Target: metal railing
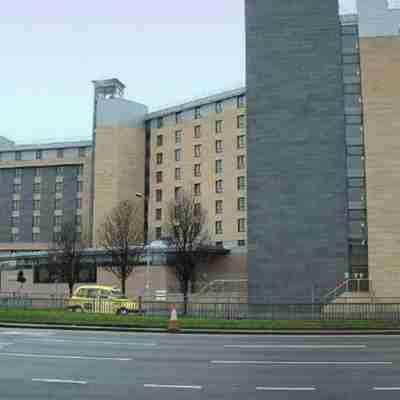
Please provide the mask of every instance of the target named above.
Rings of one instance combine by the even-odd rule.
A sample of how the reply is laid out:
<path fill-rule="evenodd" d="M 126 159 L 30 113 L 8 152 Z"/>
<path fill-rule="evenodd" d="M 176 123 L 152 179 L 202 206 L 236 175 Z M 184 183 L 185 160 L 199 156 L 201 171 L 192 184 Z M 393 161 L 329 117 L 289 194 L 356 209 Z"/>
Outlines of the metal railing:
<path fill-rule="evenodd" d="M 339 297 L 346 293 L 363 292 L 369 292 L 371 285 L 370 280 L 366 279 L 347 279 L 339 284 L 339 285 L 326 294 L 323 298 L 323 302 L 329 303 L 335 300 Z"/>

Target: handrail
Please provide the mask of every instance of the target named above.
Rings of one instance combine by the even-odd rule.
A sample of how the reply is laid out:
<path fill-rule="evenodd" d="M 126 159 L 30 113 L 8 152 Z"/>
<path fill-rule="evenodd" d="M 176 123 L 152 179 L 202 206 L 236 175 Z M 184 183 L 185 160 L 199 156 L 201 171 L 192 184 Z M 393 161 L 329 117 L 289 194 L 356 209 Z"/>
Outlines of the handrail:
<path fill-rule="evenodd" d="M 361 292 L 361 283 L 364 282 L 370 282 L 370 280 L 368 279 L 347 279 L 326 294 L 323 298 L 324 302 L 328 302 L 333 295 L 333 299 L 336 299 L 340 290 L 345 289 L 350 292 Z M 356 290 L 355 291 L 351 284 L 352 282 L 356 282 Z"/>

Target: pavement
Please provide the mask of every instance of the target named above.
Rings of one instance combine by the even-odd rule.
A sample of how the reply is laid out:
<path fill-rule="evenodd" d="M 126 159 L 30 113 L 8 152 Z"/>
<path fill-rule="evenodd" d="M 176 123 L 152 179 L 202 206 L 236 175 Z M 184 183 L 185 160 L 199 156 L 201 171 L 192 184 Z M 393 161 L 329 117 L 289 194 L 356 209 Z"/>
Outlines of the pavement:
<path fill-rule="evenodd" d="M 276 399 L 317 400 L 348 399 L 400 399 L 400 336 L 370 335 L 326 335 L 322 336 L 294 335 L 287 336 L 243 335 L 175 335 L 160 333 L 97 332 L 36 329 L 0 328 L 0 398 L 8 400 L 91 399 L 101 400 L 162 399 L 170 400 L 191 399 Z"/>

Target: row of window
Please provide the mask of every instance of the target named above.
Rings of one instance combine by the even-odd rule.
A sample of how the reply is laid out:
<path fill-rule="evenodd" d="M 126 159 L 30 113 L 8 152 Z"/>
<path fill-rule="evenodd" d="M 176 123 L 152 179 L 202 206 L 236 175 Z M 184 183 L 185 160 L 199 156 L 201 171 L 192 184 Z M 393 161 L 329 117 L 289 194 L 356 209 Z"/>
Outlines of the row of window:
<path fill-rule="evenodd" d="M 14 231 L 11 235 L 11 240 L 12 242 L 16 242 L 20 241 L 20 237 L 19 233 L 15 232 Z M 32 235 L 32 240 L 33 242 L 37 242 L 41 240 L 40 233 L 38 232 L 33 232 Z M 53 241 L 59 241 L 61 238 L 61 232 L 54 232 L 53 235 Z M 79 241 L 81 240 L 81 232 L 76 232 L 76 240 Z"/>
<path fill-rule="evenodd" d="M 14 227 L 18 227 L 20 224 L 20 217 L 18 216 L 12 216 L 11 219 L 11 226 Z M 33 216 L 32 219 L 32 226 L 35 227 L 40 227 L 41 216 Z M 57 226 L 62 226 L 63 218 L 63 216 L 59 215 L 55 216 L 54 217 L 54 225 Z M 75 218 L 75 222 L 77 226 L 80 226 L 82 222 L 82 218 L 81 215 L 76 215 Z"/>
<path fill-rule="evenodd" d="M 202 144 L 195 144 L 193 147 L 193 156 L 200 159 L 202 151 Z M 246 142 L 245 135 L 241 135 L 237 137 L 237 149 L 244 148 Z M 215 151 L 218 155 L 223 152 L 223 140 L 215 140 Z M 183 153 L 182 149 L 174 149 L 174 161 L 178 162 L 182 161 L 182 153 Z M 163 164 L 164 158 L 164 153 L 160 152 L 156 154 L 156 164 L 159 165 Z"/>
<path fill-rule="evenodd" d="M 245 176 L 239 176 L 241 177 L 237 177 L 237 190 L 241 191 L 246 189 L 244 188 L 246 188 Z M 215 183 L 215 189 L 216 193 L 223 193 L 223 181 L 222 179 L 218 179 Z M 163 194 L 162 189 L 156 189 L 155 194 L 155 198 L 156 202 L 162 202 L 163 200 Z M 182 187 L 175 187 L 175 201 L 179 201 L 181 197 L 182 193 Z M 201 184 L 199 183 L 195 183 L 194 186 L 194 195 L 198 197 L 201 193 Z"/>
<path fill-rule="evenodd" d="M 237 108 L 241 108 L 245 106 L 246 101 L 246 97 L 245 95 L 241 95 L 237 97 Z M 223 112 L 224 108 L 224 104 L 223 101 L 219 101 L 215 103 L 215 113 L 219 114 Z M 202 108 L 203 107 L 199 106 L 194 108 L 194 119 L 198 119 L 202 118 Z M 178 124 L 182 122 L 183 122 L 183 115 L 184 115 L 182 111 L 179 111 L 175 113 L 175 123 Z M 164 125 L 164 118 L 162 117 L 158 117 L 156 125 L 158 129 L 162 128 Z"/>
<path fill-rule="evenodd" d="M 21 193 L 22 187 L 21 183 L 14 183 L 13 186 L 13 193 Z M 33 184 L 33 193 L 40 193 L 41 191 L 41 183 L 37 182 Z M 55 185 L 55 192 L 59 193 L 63 191 L 63 182 L 56 182 Z M 83 182 L 81 181 L 77 181 L 76 184 L 77 192 L 79 193 L 83 191 Z"/>
<path fill-rule="evenodd" d="M 12 211 L 20 211 L 21 207 L 21 200 L 13 200 L 12 203 Z M 62 199 L 55 199 L 54 202 L 54 209 L 57 210 L 61 210 L 63 207 Z M 41 208 L 41 200 L 33 200 L 33 210 L 40 210 Z M 75 203 L 76 209 L 81 209 L 82 207 L 82 199 L 78 198 L 80 199 L 75 199 Z"/>
<path fill-rule="evenodd" d="M 78 154 L 79 158 L 83 158 L 87 156 L 87 149 L 83 147 L 79 147 L 81 148 L 78 148 Z M 17 161 L 21 161 L 22 159 L 22 155 L 23 151 L 15 151 L 14 154 L 14 160 Z M 63 159 L 64 157 L 64 149 L 57 149 L 56 151 L 56 155 L 57 159 Z M 35 159 L 38 160 L 42 160 L 43 158 L 43 150 L 36 150 L 35 155 Z M 2 153 L 0 153 L 0 161 L 1 159 Z"/>
<path fill-rule="evenodd" d="M 237 169 L 240 170 L 245 169 L 245 157 L 246 156 L 242 155 L 237 156 L 236 165 Z M 219 159 L 215 161 L 215 174 L 223 174 L 223 159 Z M 201 165 L 199 162 L 198 164 L 194 164 L 193 169 L 193 173 L 194 177 L 201 177 Z M 176 167 L 174 176 L 176 180 L 182 180 L 182 167 Z M 156 175 L 156 183 L 159 184 L 163 182 L 163 171 L 157 171 L 155 177 Z"/>
<path fill-rule="evenodd" d="M 14 169 L 14 174 L 16 178 L 20 178 L 23 176 L 23 172 L 24 168 L 18 168 Z M 63 176 L 64 172 L 64 167 L 62 166 L 58 166 L 60 167 L 56 167 L 56 175 L 60 177 Z M 35 177 L 41 177 L 42 175 L 42 170 L 46 167 L 41 167 L 39 168 L 35 168 Z M 78 177 L 83 175 L 83 166 L 77 166 L 76 169 L 76 176 Z"/>
<path fill-rule="evenodd" d="M 237 118 L 237 129 L 244 129 L 246 124 L 245 115 L 238 115 Z M 175 144 L 181 144 L 183 139 L 183 130 L 175 130 Z M 215 123 L 215 133 L 218 134 L 223 132 L 223 120 L 216 120 Z M 201 125 L 194 126 L 193 137 L 197 139 L 201 138 Z M 156 139 L 156 143 L 158 147 L 163 146 L 164 142 L 164 135 L 158 134 Z"/>

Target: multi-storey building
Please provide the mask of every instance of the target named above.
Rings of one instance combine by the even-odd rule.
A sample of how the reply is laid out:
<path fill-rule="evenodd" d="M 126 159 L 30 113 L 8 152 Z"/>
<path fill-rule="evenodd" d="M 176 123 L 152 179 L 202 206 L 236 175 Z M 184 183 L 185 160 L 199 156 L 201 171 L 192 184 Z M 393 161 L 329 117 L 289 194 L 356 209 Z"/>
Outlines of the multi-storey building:
<path fill-rule="evenodd" d="M 18 147 L 5 140 L 0 140 L 1 162 L 0 249 L 16 250 L 46 248 L 56 233 L 62 218 L 80 213 L 75 201 L 82 198 L 82 216 L 90 228 L 93 244 L 97 244 L 97 231 L 106 214 L 122 199 L 136 199 L 144 215 L 149 240 L 163 238 L 168 205 L 184 190 L 193 194 L 207 211 L 209 237 L 230 253 L 202 266 L 199 275 L 206 281 L 217 279 L 248 280 L 249 299 L 253 302 L 308 302 L 314 298 L 321 299 L 341 281 L 354 277 L 365 280 L 371 297 L 400 297 L 398 259 L 400 231 L 397 215 L 400 192 L 399 140 L 398 136 L 400 92 L 398 80 L 400 39 L 399 34 L 400 11 L 389 8 L 386 0 L 363 0 L 358 3 L 358 15 L 339 15 L 337 1 L 246 0 L 247 60 L 247 86 L 149 113 L 146 106 L 123 98 L 124 85 L 116 79 L 95 82 L 93 142 Z M 144 274 L 135 277 L 135 290 L 143 284 Z M 76 172 L 83 167 L 83 188 L 79 185 L 81 173 Z M 40 212 L 33 207 L 40 196 Z M 62 166 L 64 177 L 57 173 Z"/>

